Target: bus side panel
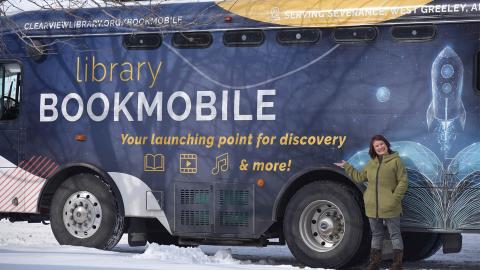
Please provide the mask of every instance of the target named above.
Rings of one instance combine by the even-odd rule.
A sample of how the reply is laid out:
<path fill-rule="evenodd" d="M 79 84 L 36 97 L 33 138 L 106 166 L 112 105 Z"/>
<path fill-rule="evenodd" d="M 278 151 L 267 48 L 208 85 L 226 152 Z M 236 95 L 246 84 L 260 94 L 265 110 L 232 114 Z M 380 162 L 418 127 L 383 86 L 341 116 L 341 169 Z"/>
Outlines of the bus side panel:
<path fill-rule="evenodd" d="M 127 50 L 122 45 L 122 37 L 86 37 L 71 39 L 54 46 L 55 54 L 49 55 L 44 62 L 25 65 L 25 95 L 27 122 L 27 159 L 34 155 L 46 156 L 61 164 L 81 161 L 95 164 L 109 172 L 122 172 L 140 178 L 154 191 L 163 191 L 164 210 L 174 232 L 183 234 L 257 237 L 271 225 L 272 207 L 284 183 L 298 171 L 346 159 L 360 168 L 367 158 L 365 150 L 372 134 L 385 134 L 404 159 L 410 172 L 410 188 L 404 203 L 404 226 L 427 229 L 477 229 L 476 210 L 465 207 L 463 194 L 476 195 L 476 166 L 465 167 L 464 159 L 475 161 L 476 133 L 478 122 L 478 97 L 472 88 L 474 57 L 478 46 L 473 24 L 438 25 L 435 40 L 425 42 L 399 42 L 392 39 L 389 27 L 380 27 L 376 42 L 336 44 L 331 38 L 332 30 L 322 30 L 323 39 L 313 46 L 282 46 L 275 41 L 275 31 L 266 31 L 266 42 L 260 47 L 225 47 L 222 41 L 223 33 L 213 33 L 213 46 L 203 49 L 178 49 L 171 45 L 172 34 L 166 34 L 162 46 L 156 50 Z M 150 106 L 158 93 L 162 94 L 160 105 L 149 114 L 140 101 L 142 119 L 138 116 L 139 100 L 145 98 Z M 190 135 L 201 139 L 192 143 L 180 142 L 168 144 L 163 139 Z M 41 95 L 56 95 L 57 102 L 54 106 L 59 116 L 52 120 L 51 96 L 40 107 Z M 87 142 L 76 142 L 75 134 L 86 134 Z M 88 115 L 88 100 L 96 94 L 91 111 Z M 79 109 L 79 99 L 83 102 L 81 118 L 75 119 Z M 454 215 L 444 219 L 445 213 L 455 213 L 465 218 L 458 220 Z M 214 95 L 215 113 L 207 105 Z M 443 104 L 440 110 L 432 111 L 431 104 Z M 107 115 L 99 121 L 92 120 L 92 115 L 99 117 L 106 111 Z M 256 186 L 258 178 L 266 181 L 263 187 Z M 233 143 L 219 141 L 233 135 Z M 429 203 L 421 204 L 420 197 L 429 197 Z M 106 109 L 100 94 L 104 95 L 109 105 Z M 451 92 L 453 103 L 444 103 Z M 52 68 L 56 73 L 41 72 Z M 47 118 L 41 119 L 42 107 Z M 448 201 L 456 208 L 445 207 Z M 428 212 L 433 203 L 435 212 Z M 438 71 L 435 63 L 442 63 Z M 450 82 L 451 88 L 443 85 Z M 202 90 L 206 97 L 199 96 Z M 235 140 L 237 136 L 246 140 Z"/>

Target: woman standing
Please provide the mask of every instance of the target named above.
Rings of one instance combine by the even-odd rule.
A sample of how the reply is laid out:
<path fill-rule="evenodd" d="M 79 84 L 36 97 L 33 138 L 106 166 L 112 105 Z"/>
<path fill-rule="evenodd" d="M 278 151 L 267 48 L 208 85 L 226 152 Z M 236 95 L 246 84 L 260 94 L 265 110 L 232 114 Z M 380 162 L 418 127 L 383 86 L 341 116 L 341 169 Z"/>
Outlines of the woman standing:
<path fill-rule="evenodd" d="M 392 242 L 394 254 L 393 263 L 391 269 L 402 269 L 403 249 L 403 242 L 400 229 L 400 218 L 402 211 L 402 199 L 407 189 L 408 183 L 407 175 L 405 167 L 398 154 L 390 149 L 390 144 L 386 138 L 381 135 L 376 135 L 371 138 L 369 153 L 371 158 L 362 171 L 358 171 L 351 165 L 343 160 L 339 163 L 334 163 L 338 166 L 344 168 L 348 176 L 356 182 L 363 182 L 368 181 L 368 186 L 364 194 L 364 200 L 366 215 L 369 219 L 372 236 L 370 262 L 367 269 L 372 270 L 379 269 L 381 258 L 381 254 L 384 232 L 384 224 L 386 225 Z"/>

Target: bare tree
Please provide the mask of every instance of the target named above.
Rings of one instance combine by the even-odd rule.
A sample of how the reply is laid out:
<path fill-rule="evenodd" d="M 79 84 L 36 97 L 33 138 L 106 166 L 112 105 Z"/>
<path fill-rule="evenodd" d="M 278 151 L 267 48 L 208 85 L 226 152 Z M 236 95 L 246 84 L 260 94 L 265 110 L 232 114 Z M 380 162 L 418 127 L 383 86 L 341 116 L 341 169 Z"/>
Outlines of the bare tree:
<path fill-rule="evenodd" d="M 96 8 L 95 14 L 102 14 L 111 20 L 117 20 L 121 19 L 110 13 L 108 7 L 118 7 L 132 10 L 132 15 L 139 19 L 143 19 L 144 24 L 122 24 L 123 30 L 126 28 L 134 34 L 138 30 L 144 30 L 153 31 L 161 33 L 165 25 L 160 24 L 150 23 L 152 18 L 159 16 L 158 12 L 160 9 L 157 4 L 164 2 L 173 2 L 177 3 L 184 2 L 206 2 L 209 0 L 199 0 L 195 1 L 189 0 L 161 0 L 139 1 L 117 0 L 72 0 L 68 1 L 64 0 L 6 0 L 0 3 L 0 35 L 7 33 L 14 33 L 23 42 L 35 52 L 39 54 L 44 53 L 51 44 L 45 44 L 34 41 L 24 28 L 11 19 L 11 15 L 27 11 L 38 10 L 40 11 L 59 10 L 76 21 L 89 20 L 90 15 L 95 16 L 87 13 L 86 17 L 80 17 L 75 10 L 89 8 Z M 193 17 L 189 22 L 185 22 L 181 25 L 177 26 L 180 31 L 183 29 L 187 30 L 199 22 Z M 6 47 L 1 37 L 0 40 L 0 52 L 5 51 Z M 215 4 L 210 5 L 203 11 L 198 12 L 195 16 L 200 16 Z M 201 23 L 208 24 L 217 18 L 211 18 L 211 21 L 204 21 Z"/>

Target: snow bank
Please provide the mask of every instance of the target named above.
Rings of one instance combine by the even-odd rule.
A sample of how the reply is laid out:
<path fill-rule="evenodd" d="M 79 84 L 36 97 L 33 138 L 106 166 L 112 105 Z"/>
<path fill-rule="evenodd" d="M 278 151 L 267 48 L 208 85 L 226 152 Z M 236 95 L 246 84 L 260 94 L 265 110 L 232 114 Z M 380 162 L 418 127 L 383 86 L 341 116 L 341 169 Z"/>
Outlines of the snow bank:
<path fill-rule="evenodd" d="M 204 253 L 200 248 L 182 247 L 172 245 L 168 246 L 163 245 L 159 245 L 155 243 L 152 243 L 147 245 L 146 251 L 142 254 L 133 255 L 133 258 L 144 259 L 153 259 L 163 261 L 167 261 L 171 263 L 181 263 L 204 264 L 218 263 L 225 264 L 240 264 L 240 260 L 233 259 L 230 249 L 222 249 L 217 251 L 213 256 L 209 256 Z"/>
<path fill-rule="evenodd" d="M 34 223 L 20 222 L 12 223 L 6 220 L 0 220 L 0 246 L 25 246 L 29 247 L 38 246 L 48 247 L 59 246 L 53 234 L 50 229 L 50 226 L 38 223 Z"/>

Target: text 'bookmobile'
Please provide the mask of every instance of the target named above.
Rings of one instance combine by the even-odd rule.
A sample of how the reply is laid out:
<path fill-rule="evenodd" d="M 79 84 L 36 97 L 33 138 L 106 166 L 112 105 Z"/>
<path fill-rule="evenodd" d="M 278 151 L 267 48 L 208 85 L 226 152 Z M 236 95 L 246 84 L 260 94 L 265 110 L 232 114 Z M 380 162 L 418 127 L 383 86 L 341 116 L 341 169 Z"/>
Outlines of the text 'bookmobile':
<path fill-rule="evenodd" d="M 480 3 L 471 1 L 374 0 L 348 1 L 333 0 L 273 1 L 240 0 L 236 1 L 161 4 L 67 10 L 28 11 L 1 18 L 0 61 L 0 217 L 15 221 L 49 221 L 58 243 L 109 249 L 115 246 L 124 232 L 129 234 L 130 245 L 144 245 L 146 241 L 182 245 L 215 244 L 252 245 L 287 244 L 297 259 L 308 266 L 335 267 L 359 264 L 368 256 L 370 236 L 362 198 L 363 185 L 357 185 L 332 163 L 344 159 L 360 170 L 368 160 L 368 143 L 373 134 L 385 134 L 406 165 L 410 184 L 403 202 L 402 228 L 407 260 L 425 259 L 443 246 L 444 253 L 461 251 L 461 233 L 480 232 L 480 85 L 478 78 L 480 27 Z"/>

